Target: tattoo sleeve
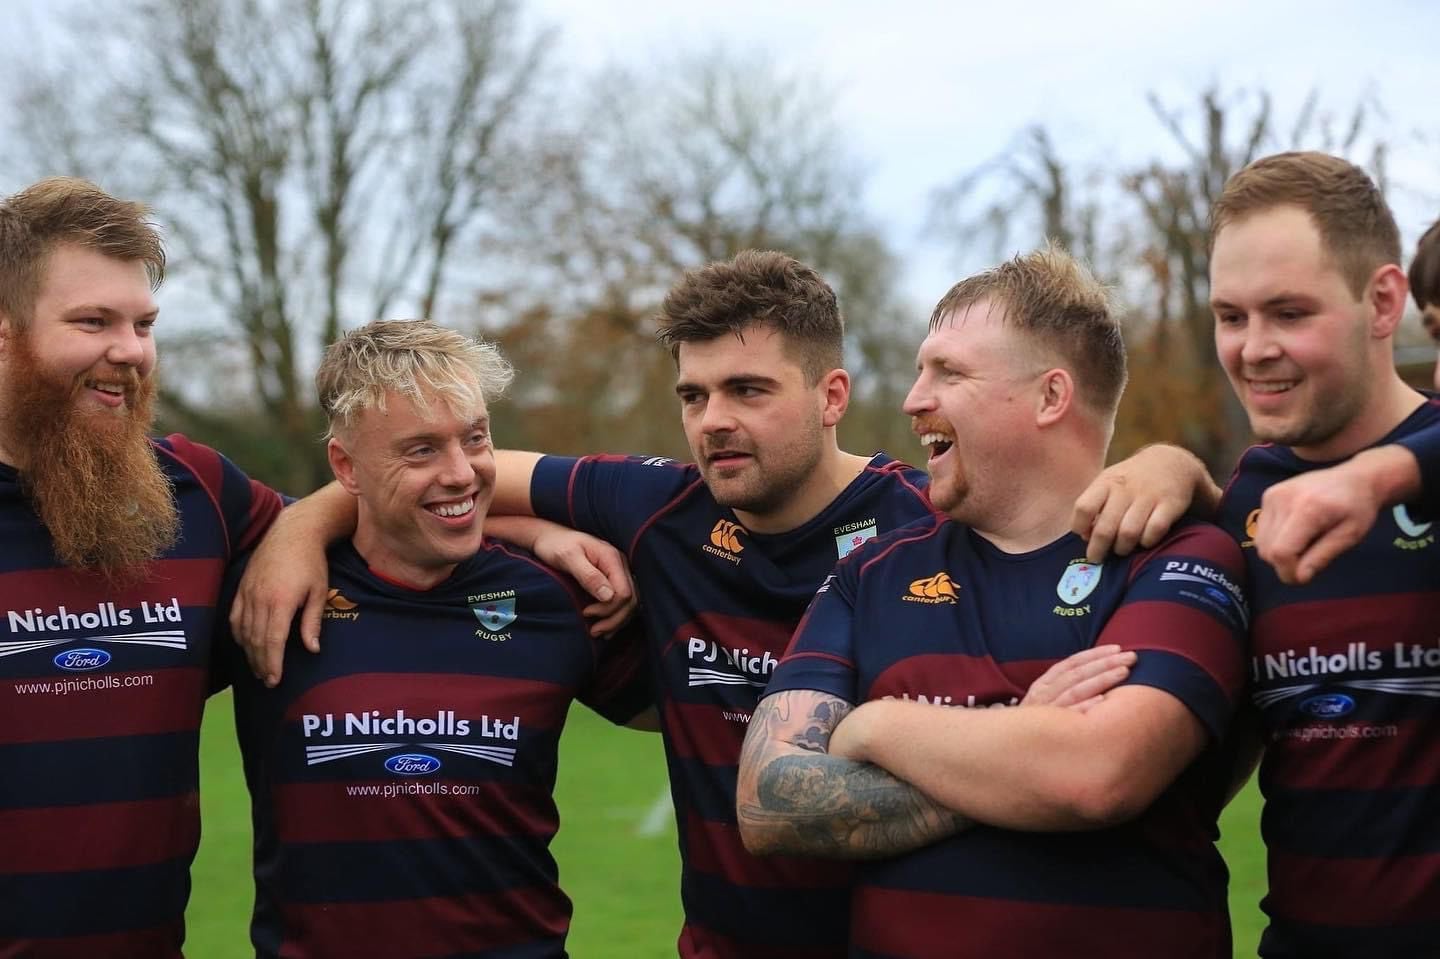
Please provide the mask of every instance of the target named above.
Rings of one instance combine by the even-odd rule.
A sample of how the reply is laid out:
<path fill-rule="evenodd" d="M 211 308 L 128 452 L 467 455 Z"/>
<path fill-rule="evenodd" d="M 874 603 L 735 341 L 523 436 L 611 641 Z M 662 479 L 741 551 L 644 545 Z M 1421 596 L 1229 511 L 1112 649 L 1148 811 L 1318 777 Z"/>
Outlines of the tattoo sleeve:
<path fill-rule="evenodd" d="M 749 849 L 766 854 L 794 854 L 849 859 L 883 858 L 911 851 L 967 828 L 969 820 L 929 799 L 912 786 L 873 765 L 830 756 L 827 751 L 832 731 L 853 707 L 836 697 L 813 691 L 786 691 L 764 699 L 753 715 L 742 754 L 737 814 Z"/>

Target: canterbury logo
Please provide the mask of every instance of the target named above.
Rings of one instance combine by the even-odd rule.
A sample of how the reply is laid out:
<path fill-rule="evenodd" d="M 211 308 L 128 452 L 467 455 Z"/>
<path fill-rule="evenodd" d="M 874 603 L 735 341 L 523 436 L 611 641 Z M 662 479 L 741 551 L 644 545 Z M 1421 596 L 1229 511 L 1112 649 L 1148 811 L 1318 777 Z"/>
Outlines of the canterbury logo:
<path fill-rule="evenodd" d="M 1254 541 L 1258 528 L 1258 523 L 1261 512 L 1258 508 L 1253 510 L 1247 515 L 1245 523 L 1245 533 L 1248 539 Z"/>
<path fill-rule="evenodd" d="M 339 593 L 338 589 L 333 588 L 328 591 L 325 605 L 327 609 L 342 611 L 349 611 L 357 608 L 357 604 L 349 600 Z"/>
<path fill-rule="evenodd" d="M 714 546 L 737 554 L 743 551 L 743 545 L 740 541 L 738 535 L 741 530 L 738 524 L 722 519 L 716 523 L 710 535 L 710 541 Z"/>
<path fill-rule="evenodd" d="M 934 603 L 957 602 L 957 588 L 947 573 L 942 571 L 932 576 L 913 581 L 909 586 L 909 595 L 902 598 L 912 601 Z"/>

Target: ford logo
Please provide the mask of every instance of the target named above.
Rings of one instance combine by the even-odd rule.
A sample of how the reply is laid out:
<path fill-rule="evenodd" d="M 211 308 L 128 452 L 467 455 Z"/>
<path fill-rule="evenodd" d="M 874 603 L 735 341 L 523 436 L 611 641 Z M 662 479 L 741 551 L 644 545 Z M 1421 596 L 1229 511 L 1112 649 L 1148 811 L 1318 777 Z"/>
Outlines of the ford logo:
<path fill-rule="evenodd" d="M 1227 594 L 1221 590 L 1214 587 L 1205 587 L 1205 593 L 1221 605 L 1227 605 L 1229 601 Z"/>
<path fill-rule="evenodd" d="M 92 648 L 70 649 L 55 656 L 53 662 L 59 668 L 72 671 L 87 671 L 103 667 L 111 661 L 111 655 L 104 650 Z"/>
<path fill-rule="evenodd" d="M 439 770 L 442 764 L 438 759 L 430 755 L 415 753 L 407 753 L 388 758 L 383 765 L 390 772 L 401 775 L 410 776 L 426 775 L 431 774 Z"/>
<path fill-rule="evenodd" d="M 1337 719 L 1350 713 L 1356 706 L 1355 700 L 1347 695 L 1336 693 L 1328 693 L 1311 697 L 1303 701 L 1298 707 L 1304 712 L 1318 718 L 1327 719 Z"/>

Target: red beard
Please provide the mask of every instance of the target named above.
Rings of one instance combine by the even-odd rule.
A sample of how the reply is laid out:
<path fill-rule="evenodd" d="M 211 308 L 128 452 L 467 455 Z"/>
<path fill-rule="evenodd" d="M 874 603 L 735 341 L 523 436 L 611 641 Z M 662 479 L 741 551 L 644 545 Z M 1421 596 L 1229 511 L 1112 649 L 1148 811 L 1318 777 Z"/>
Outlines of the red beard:
<path fill-rule="evenodd" d="M 109 367 L 89 370 L 68 383 L 57 381 L 41 367 L 24 334 L 17 338 L 8 366 L 3 398 L 5 447 L 13 455 L 22 485 L 51 536 L 56 557 L 68 567 L 98 570 L 111 580 L 141 579 L 150 564 L 176 541 L 179 525 L 172 489 L 149 442 L 156 388 L 153 375 L 142 380 L 132 367 Z M 124 385 L 125 403 L 116 410 L 84 408 L 77 401 L 90 379 Z"/>

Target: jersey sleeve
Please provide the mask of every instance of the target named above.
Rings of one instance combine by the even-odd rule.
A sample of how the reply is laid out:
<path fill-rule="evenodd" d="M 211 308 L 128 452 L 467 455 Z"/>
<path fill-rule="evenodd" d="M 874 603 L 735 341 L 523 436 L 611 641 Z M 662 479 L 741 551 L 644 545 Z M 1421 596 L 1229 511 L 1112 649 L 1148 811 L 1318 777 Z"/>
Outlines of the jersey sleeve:
<path fill-rule="evenodd" d="M 225 525 L 227 541 L 231 558 L 253 548 L 285 505 L 283 499 L 271 488 L 250 478 L 226 457 L 209 447 L 193 442 L 180 434 L 173 434 L 157 442 L 191 470 L 210 495 Z"/>
<path fill-rule="evenodd" d="M 1216 741 L 1222 738 L 1244 688 L 1249 614 L 1245 591 L 1245 567 L 1240 548 L 1230 536 L 1209 523 L 1194 523 L 1180 528 L 1156 548 L 1140 553 L 1131 561 L 1126 594 L 1098 637 L 1097 644 L 1115 643 L 1139 655 L 1126 683 L 1157 687 L 1177 697 L 1195 714 Z"/>
<path fill-rule="evenodd" d="M 1422 428 L 1397 440 L 1398 444 L 1409 450 L 1418 461 L 1422 487 L 1420 497 L 1413 504 L 1426 519 L 1440 518 L 1440 421 Z"/>
<path fill-rule="evenodd" d="M 799 624 L 765 691 L 766 696 L 787 690 L 812 690 L 827 693 L 854 705 L 859 699 L 857 676 L 853 651 L 854 646 L 853 631 L 856 621 L 855 599 L 858 582 L 856 574 L 857 565 L 847 557 L 824 580 Z"/>
<path fill-rule="evenodd" d="M 595 640 L 595 671 L 591 680 L 576 696 L 583 704 L 617 725 L 625 724 L 656 703 L 650 683 L 644 627 L 638 616 L 634 616 L 615 633 Z"/>
<path fill-rule="evenodd" d="M 580 458 L 544 456 L 536 463 L 531 482 L 531 504 L 537 516 L 595 535 L 625 550 L 638 532 L 660 510 L 699 479 L 679 463 L 662 457 L 614 456 L 591 456 Z"/>

